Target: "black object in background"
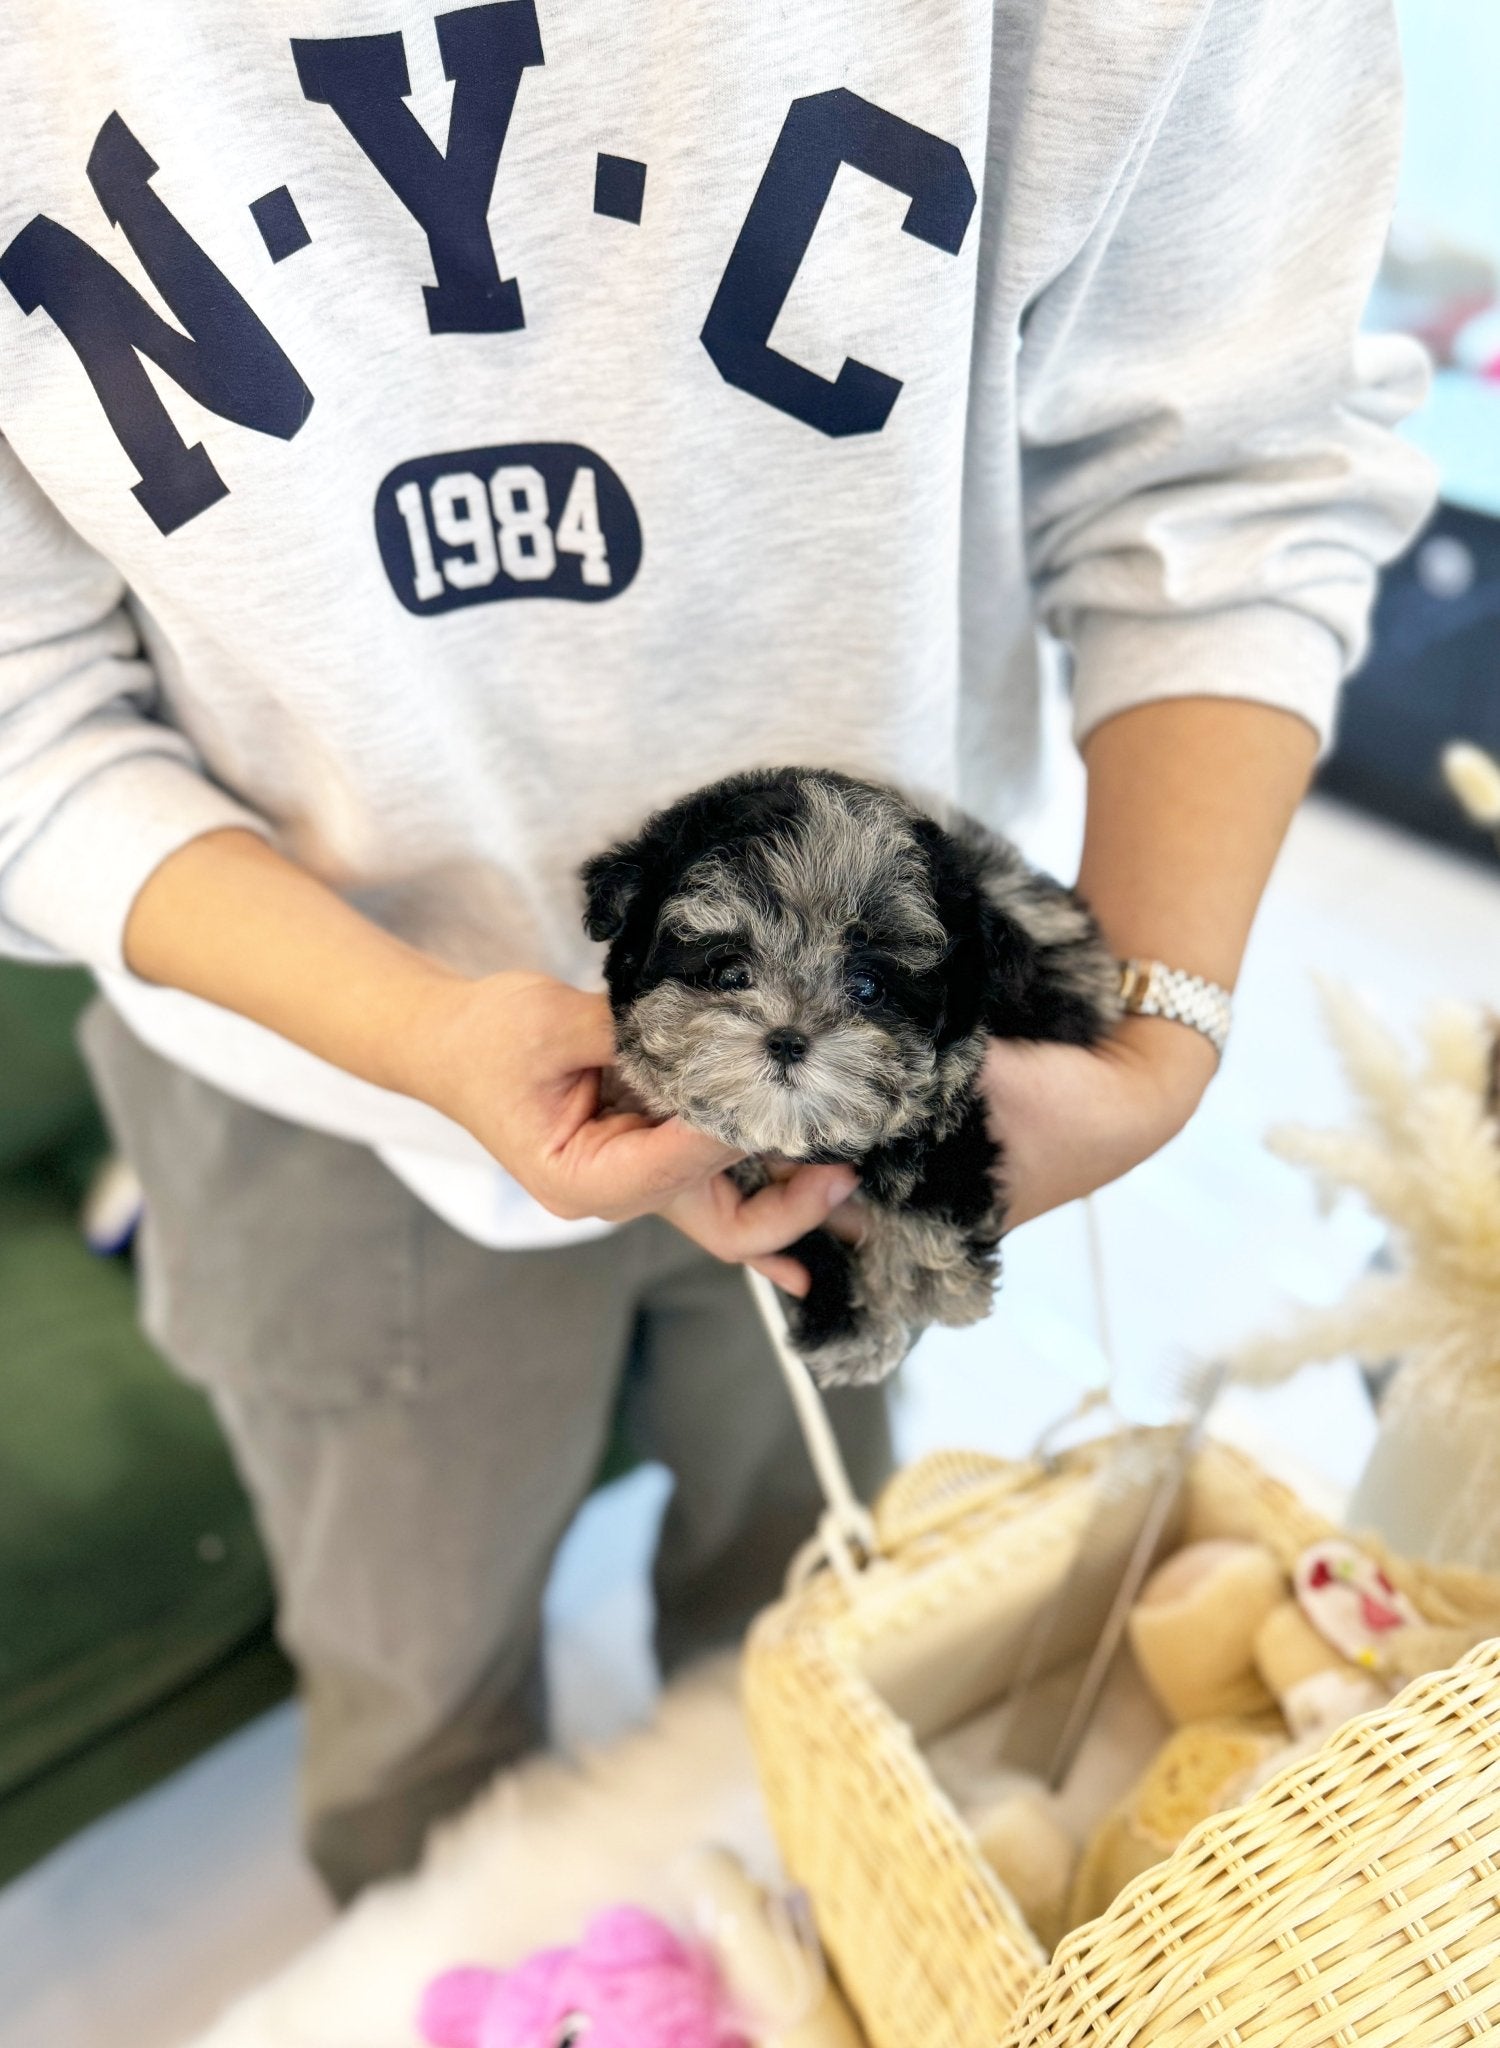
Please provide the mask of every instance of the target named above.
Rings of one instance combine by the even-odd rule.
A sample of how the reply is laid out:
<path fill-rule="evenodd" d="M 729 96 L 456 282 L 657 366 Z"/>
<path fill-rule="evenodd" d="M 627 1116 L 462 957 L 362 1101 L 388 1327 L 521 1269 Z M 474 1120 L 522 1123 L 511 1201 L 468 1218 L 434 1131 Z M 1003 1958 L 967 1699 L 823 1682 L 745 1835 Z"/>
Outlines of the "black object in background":
<path fill-rule="evenodd" d="M 1346 690 L 1335 750 L 1320 771 L 1318 788 L 1390 821 L 1482 859 L 1497 859 L 1493 839 L 1469 820 L 1444 782 L 1440 756 L 1448 742 L 1467 739 L 1500 758 L 1500 519 L 1444 504 L 1405 555 L 1387 571 L 1375 615 L 1372 654 Z"/>

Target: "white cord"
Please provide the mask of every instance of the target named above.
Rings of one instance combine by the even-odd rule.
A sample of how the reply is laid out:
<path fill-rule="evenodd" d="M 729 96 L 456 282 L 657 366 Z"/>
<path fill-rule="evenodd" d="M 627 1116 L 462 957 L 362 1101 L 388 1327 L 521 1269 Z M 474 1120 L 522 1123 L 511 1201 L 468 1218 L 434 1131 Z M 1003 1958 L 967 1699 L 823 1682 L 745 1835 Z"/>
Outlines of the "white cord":
<path fill-rule="evenodd" d="M 813 1467 L 828 1506 L 810 1551 L 821 1550 L 845 1582 L 851 1584 L 865 1564 L 878 1553 L 874 1521 L 854 1492 L 820 1393 L 807 1368 L 788 1341 L 785 1317 L 773 1285 L 762 1275 L 746 1267 L 747 1281 L 787 1384 Z M 1032 1455 L 1048 1458 L 1054 1436 L 1098 1408 L 1111 1405 L 1117 1367 L 1113 1344 L 1103 1243 L 1094 1196 L 1084 1198 L 1087 1246 L 1098 1344 L 1106 1366 L 1105 1386 L 1087 1391 L 1074 1409 L 1048 1426 Z M 807 1558 L 799 1560 L 799 1571 L 806 1574 Z"/>
<path fill-rule="evenodd" d="M 1109 1310 L 1108 1286 L 1102 1236 L 1094 1194 L 1083 1198 L 1087 1256 L 1089 1266 L 1097 1344 L 1105 1367 L 1104 1384 L 1086 1389 L 1074 1406 L 1048 1424 L 1033 1445 L 1032 1456 L 1050 1465 L 1057 1454 L 1054 1448 L 1057 1438 L 1101 1408 L 1114 1407 L 1117 1369 Z"/>
<path fill-rule="evenodd" d="M 763 1275 L 746 1267 L 747 1281 L 787 1384 L 814 1470 L 828 1506 L 818 1531 L 830 1561 L 848 1583 L 877 1552 L 875 1522 L 854 1491 L 821 1396 L 807 1368 L 788 1342 L 785 1318 L 773 1286 Z"/>
<path fill-rule="evenodd" d="M 1109 1309 L 1109 1297 L 1102 1236 L 1099 1219 L 1096 1196 L 1090 1192 L 1083 1200 L 1086 1229 L 1087 1248 L 1098 1346 L 1104 1361 L 1107 1386 L 1111 1388 L 1115 1385 L 1117 1367 Z"/>

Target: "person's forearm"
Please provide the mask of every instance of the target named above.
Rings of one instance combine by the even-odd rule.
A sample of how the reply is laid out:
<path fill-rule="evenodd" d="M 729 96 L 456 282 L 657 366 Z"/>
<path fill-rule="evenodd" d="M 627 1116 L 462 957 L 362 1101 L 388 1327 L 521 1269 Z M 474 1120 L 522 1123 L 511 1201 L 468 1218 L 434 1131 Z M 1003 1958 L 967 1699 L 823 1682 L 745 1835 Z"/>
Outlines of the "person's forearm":
<path fill-rule="evenodd" d="M 195 838 L 162 863 L 135 898 L 124 936 L 125 965 L 138 977 L 184 990 L 248 1017 L 363 1079 L 407 1093 L 426 1093 L 419 1057 L 426 1036 L 416 1025 L 435 997 L 459 979 L 451 970 L 379 929 L 310 874 L 279 855 L 252 832 L 229 830 Z"/>
<path fill-rule="evenodd" d="M 1117 956 L 1151 958 L 1233 988 L 1265 884 L 1314 764 L 1317 742 L 1311 727 L 1291 713 L 1245 700 L 1192 697 L 1153 701 L 1104 721 L 1087 736 L 1082 749 L 1088 777 L 1087 818 L 1079 885 Z M 1185 1116 L 1214 1075 L 1218 1060 L 1208 1041 L 1182 1025 L 1162 1019 L 1130 1017 L 1120 1026 L 1120 1038 L 1141 1054 Z"/>
<path fill-rule="evenodd" d="M 560 1218 L 617 1221 L 658 1213 L 715 1257 L 750 1264 L 795 1294 L 807 1290 L 808 1273 L 782 1251 L 821 1225 L 852 1190 L 854 1175 L 844 1166 L 806 1165 L 786 1181 L 744 1196 L 723 1173 L 736 1154 L 674 1118 L 661 1122 L 601 1106 L 600 1073 L 613 1057 L 614 1031 L 607 1000 L 536 973 L 504 971 L 470 980 L 388 935 L 248 831 L 228 830 L 193 839 L 163 862 L 136 896 L 123 938 L 126 965 L 143 979 L 180 988 L 250 1018 L 365 1080 L 423 1100 L 457 1121 L 544 1207 Z"/>
<path fill-rule="evenodd" d="M 1294 714 L 1244 700 L 1190 697 L 1151 702 L 1106 720 L 1089 734 L 1082 748 L 1088 779 L 1087 825 L 1078 885 L 1118 955 L 1155 958 L 1230 987 L 1234 986 L 1255 913 L 1292 815 L 1306 790 L 1317 748 L 1313 730 Z"/>
<path fill-rule="evenodd" d="M 1099 724 L 1084 742 L 1089 802 L 1080 886 L 1117 955 L 1153 958 L 1232 987 L 1265 882 L 1315 757 L 1314 732 L 1291 714 L 1236 700 L 1199 698 L 1151 702 Z M 994 1040 L 987 1050 L 982 1080 L 1010 1227 L 1095 1191 L 1161 1149 L 1189 1120 L 1218 1064 L 1214 1048 L 1202 1034 L 1166 1019 L 1131 1015 L 1095 1050 Z"/>

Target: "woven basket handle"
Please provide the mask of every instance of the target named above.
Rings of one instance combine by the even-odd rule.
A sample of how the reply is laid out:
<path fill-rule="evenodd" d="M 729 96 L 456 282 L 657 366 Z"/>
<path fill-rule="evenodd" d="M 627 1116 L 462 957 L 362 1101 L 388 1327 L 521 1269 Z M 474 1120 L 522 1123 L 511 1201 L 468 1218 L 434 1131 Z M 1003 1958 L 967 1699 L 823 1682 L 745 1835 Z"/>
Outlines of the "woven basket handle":
<path fill-rule="evenodd" d="M 762 1275 L 746 1267 L 747 1281 L 787 1384 L 814 1470 L 825 1498 L 826 1508 L 819 1522 L 816 1541 L 829 1562 L 848 1583 L 879 1553 L 874 1519 L 855 1494 L 822 1398 L 806 1365 L 790 1346 L 784 1314 L 772 1284 Z"/>

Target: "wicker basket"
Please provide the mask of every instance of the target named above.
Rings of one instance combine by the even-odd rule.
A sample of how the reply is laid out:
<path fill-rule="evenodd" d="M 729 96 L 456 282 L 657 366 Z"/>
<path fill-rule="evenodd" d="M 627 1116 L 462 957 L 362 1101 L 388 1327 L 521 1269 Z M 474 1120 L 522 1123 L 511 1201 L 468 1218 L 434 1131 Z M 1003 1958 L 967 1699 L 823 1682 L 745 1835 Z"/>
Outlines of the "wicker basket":
<path fill-rule="evenodd" d="M 969 1658 L 943 1711 L 1002 1694 L 1018 1631 L 1013 1618 L 1057 1583 L 1088 1516 L 1102 1453 L 1096 1445 L 1047 1468 L 958 1455 L 929 1459 L 896 1478 L 875 1510 L 874 1556 L 858 1573 L 819 1571 L 759 1619 L 747 1650 L 748 1719 L 774 1827 L 790 1874 L 810 1892 L 826 1946 L 875 2048 L 1005 2048 L 1064 2043 L 1301 2048 L 1358 2042 L 1436 2048 L 1500 2031 L 1500 1641 L 1490 1641 L 1455 1667 L 1416 1682 L 1383 1711 L 1347 1725 L 1311 1757 L 1283 1771 L 1250 1802 L 1215 1817 L 1046 1958 L 930 1772 L 883 1673 L 894 1643 L 940 1639 L 945 1618 L 999 1602 L 989 1669 Z M 1287 1567 L 1330 1526 L 1238 1453 L 1210 1444 L 1194 1460 L 1184 1493 L 1182 1539 L 1242 1535 L 1268 1544 Z M 1432 1623 L 1460 1627 L 1498 1609 L 1493 1580 L 1384 1559 L 1391 1574 Z"/>

